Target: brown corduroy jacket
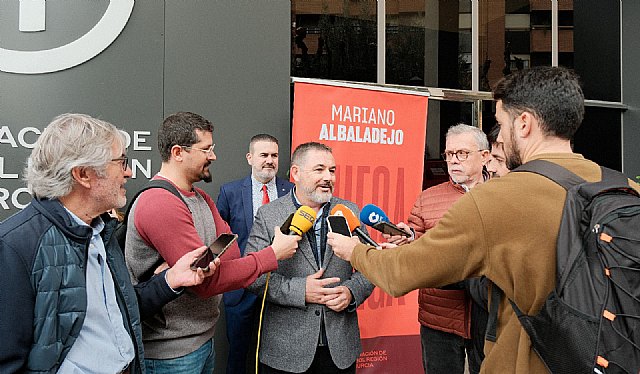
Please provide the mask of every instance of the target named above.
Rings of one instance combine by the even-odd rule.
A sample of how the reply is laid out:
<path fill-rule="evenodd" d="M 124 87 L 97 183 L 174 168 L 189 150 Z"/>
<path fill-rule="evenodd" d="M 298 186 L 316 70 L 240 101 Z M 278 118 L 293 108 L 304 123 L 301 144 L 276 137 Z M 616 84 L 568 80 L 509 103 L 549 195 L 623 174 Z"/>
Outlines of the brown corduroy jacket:
<path fill-rule="evenodd" d="M 555 285 L 556 271 L 556 243 L 566 192 L 563 188 L 543 176 L 526 172 L 509 174 L 476 187 L 459 199 L 433 229 L 412 243 L 398 248 L 380 251 L 365 245 L 356 246 L 351 259 L 352 265 L 375 284 L 393 296 L 400 296 L 414 289 L 443 286 L 468 278 L 484 275 L 503 290 L 506 296 L 502 301 L 498 313 L 497 341 L 485 343 L 485 358 L 481 369 L 481 373 L 546 373 L 547 369 L 532 348 L 530 340 L 508 302 L 510 298 L 525 313 L 530 315 L 538 312 Z M 548 160 L 567 168 L 588 181 L 598 181 L 602 177 L 599 166 L 576 153 L 539 154 L 535 158 Z M 640 191 L 638 184 L 630 182 L 631 186 Z M 452 247 L 460 249 L 455 251 L 445 250 Z"/>

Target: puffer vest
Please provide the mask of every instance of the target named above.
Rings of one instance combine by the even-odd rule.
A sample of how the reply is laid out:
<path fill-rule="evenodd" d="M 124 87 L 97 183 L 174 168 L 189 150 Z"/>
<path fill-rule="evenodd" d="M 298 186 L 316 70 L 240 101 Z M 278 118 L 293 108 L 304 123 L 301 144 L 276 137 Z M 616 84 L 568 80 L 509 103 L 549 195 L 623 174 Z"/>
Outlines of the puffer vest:
<path fill-rule="evenodd" d="M 35 219 L 31 221 L 42 232 L 24 232 L 24 235 L 36 235 L 30 242 L 37 243 L 32 271 L 32 286 L 37 295 L 34 310 L 34 325 L 33 344 L 27 362 L 27 373 L 54 373 L 65 358 L 77 338 L 85 319 L 87 302 L 85 273 L 88 247 L 92 232 L 90 228 L 77 225 L 71 221 L 61 204 L 56 200 L 33 200 L 26 210 L 36 210 Z M 130 367 L 130 373 L 143 373 L 143 353 L 139 311 L 135 292 L 130 282 L 123 255 L 115 240 L 110 240 L 117 223 L 106 214 L 102 216 L 105 223 L 102 235 L 107 255 L 106 259 L 113 276 L 117 300 L 124 318 L 126 331 L 132 336 L 136 357 Z"/>
<path fill-rule="evenodd" d="M 471 300 L 466 294 L 462 283 L 440 288 L 424 288 L 419 290 L 419 302 L 418 319 L 420 324 L 437 330 L 455 334 L 467 339 L 470 338 L 471 306 Z M 415 230 L 417 238 L 436 225 L 439 220 L 458 199 L 462 197 L 465 192 L 464 188 L 448 181 L 427 189 L 422 192 L 411 211 L 408 221 L 410 226 Z"/>

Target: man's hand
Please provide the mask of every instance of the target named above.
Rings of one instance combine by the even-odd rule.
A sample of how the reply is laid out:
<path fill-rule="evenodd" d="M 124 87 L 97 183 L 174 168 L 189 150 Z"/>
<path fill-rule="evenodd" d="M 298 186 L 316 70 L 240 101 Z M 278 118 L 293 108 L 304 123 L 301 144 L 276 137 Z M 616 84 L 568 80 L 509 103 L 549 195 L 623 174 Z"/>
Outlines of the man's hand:
<path fill-rule="evenodd" d="M 357 237 L 349 237 L 339 234 L 333 232 L 329 232 L 327 236 L 327 244 L 331 246 L 335 254 L 343 260 L 350 261 L 353 250 L 356 245 L 360 243 Z"/>
<path fill-rule="evenodd" d="M 275 235 L 271 247 L 273 248 L 277 260 L 287 259 L 291 257 L 295 254 L 298 247 L 298 243 L 302 238 L 297 235 L 287 235 L 283 234 L 278 226 L 274 228 Z"/>
<path fill-rule="evenodd" d="M 350 290 L 345 286 L 338 286 L 330 289 L 327 293 L 325 304 L 327 307 L 336 312 L 340 312 L 349 306 L 352 300 L 352 295 Z"/>
<path fill-rule="evenodd" d="M 396 248 L 399 246 L 393 243 L 380 243 L 380 247 L 379 245 L 378 249 L 389 249 Z"/>
<path fill-rule="evenodd" d="M 166 279 L 169 286 L 173 289 L 198 285 L 202 283 L 206 277 L 213 275 L 220 263 L 220 259 L 218 258 L 214 259 L 209 265 L 209 270 L 206 272 L 199 268 L 195 271 L 190 268 L 192 263 L 208 248 L 205 245 L 183 255 L 166 273 Z"/>
<path fill-rule="evenodd" d="M 397 245 L 401 245 L 409 243 L 414 240 L 412 232 L 408 225 L 402 222 L 398 222 L 397 226 L 412 236 L 408 237 L 401 235 L 394 235 L 392 236 L 388 234 L 381 235 L 390 243 Z"/>
<path fill-rule="evenodd" d="M 308 303 L 321 304 L 325 304 L 327 299 L 327 295 L 331 292 L 332 288 L 328 288 L 324 286 L 332 284 L 339 283 L 341 278 L 334 277 L 330 278 L 322 279 L 321 278 L 324 272 L 323 267 L 317 272 L 306 277 L 306 281 L 305 300 Z"/>

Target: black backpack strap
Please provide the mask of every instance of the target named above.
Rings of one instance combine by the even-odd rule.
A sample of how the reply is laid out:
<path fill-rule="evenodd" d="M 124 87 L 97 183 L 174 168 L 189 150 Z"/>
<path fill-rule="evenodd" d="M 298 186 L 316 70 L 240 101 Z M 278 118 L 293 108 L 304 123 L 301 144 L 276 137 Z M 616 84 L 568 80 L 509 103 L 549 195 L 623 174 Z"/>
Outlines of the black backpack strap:
<path fill-rule="evenodd" d="M 587 182 L 585 180 L 574 173 L 559 165 L 549 161 L 543 160 L 532 160 L 511 171 L 516 172 L 532 172 L 544 176 L 565 188 L 567 190 L 576 185 Z"/>
<path fill-rule="evenodd" d="M 129 214 L 134 203 L 141 193 L 152 188 L 161 188 L 170 192 L 181 200 L 189 210 L 192 213 L 183 197 L 174 185 L 165 180 L 158 179 L 149 181 L 146 185 L 135 194 L 128 206 L 123 220 L 117 230 L 116 234 L 120 247 L 124 253 L 125 247 L 126 233 Z M 140 281 L 145 281 L 151 278 L 154 274 L 155 269 L 165 261 L 160 257 L 158 261 L 152 266 L 151 266 L 147 272 L 140 275 L 139 278 Z"/>
<path fill-rule="evenodd" d="M 609 190 L 624 190 L 629 192 L 634 195 L 639 196 L 638 192 L 629 186 L 628 178 L 621 172 L 604 167 L 601 166 L 601 181 L 587 184 L 581 187 L 581 194 L 590 199 L 599 194 Z"/>
<path fill-rule="evenodd" d="M 491 290 L 489 293 L 490 300 L 489 311 L 485 335 L 485 339 L 492 342 L 496 342 L 497 338 L 497 330 L 498 312 L 499 306 L 504 295 L 503 291 L 498 287 L 495 283 L 491 282 Z M 524 314 L 516 305 L 511 299 L 508 299 L 515 313 L 518 318 L 524 316 Z"/>
<path fill-rule="evenodd" d="M 497 338 L 497 331 L 498 311 L 499 307 L 503 294 L 502 290 L 493 282 L 490 283 L 491 289 L 489 293 L 489 313 L 486 328 L 485 339 L 492 342 L 496 342 Z"/>
<path fill-rule="evenodd" d="M 127 208 L 123 221 L 126 225 L 128 221 L 128 217 L 131 209 L 134 203 L 141 193 L 149 189 L 156 188 L 161 188 L 166 190 L 170 192 L 181 200 L 187 207 L 191 213 L 192 213 L 189 207 L 184 199 L 180 193 L 175 186 L 171 183 L 165 180 L 159 179 L 155 179 L 149 181 L 143 188 L 136 192 Z"/>

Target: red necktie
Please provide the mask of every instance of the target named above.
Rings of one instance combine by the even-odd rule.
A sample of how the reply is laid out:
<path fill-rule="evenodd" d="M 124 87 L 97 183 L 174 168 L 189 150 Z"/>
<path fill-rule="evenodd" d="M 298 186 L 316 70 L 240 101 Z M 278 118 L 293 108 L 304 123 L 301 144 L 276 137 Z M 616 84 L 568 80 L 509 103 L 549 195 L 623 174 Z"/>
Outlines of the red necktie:
<path fill-rule="evenodd" d="M 262 205 L 268 204 L 270 201 L 270 199 L 267 190 L 267 186 L 265 185 L 262 186 L 263 197 L 262 201 Z"/>

